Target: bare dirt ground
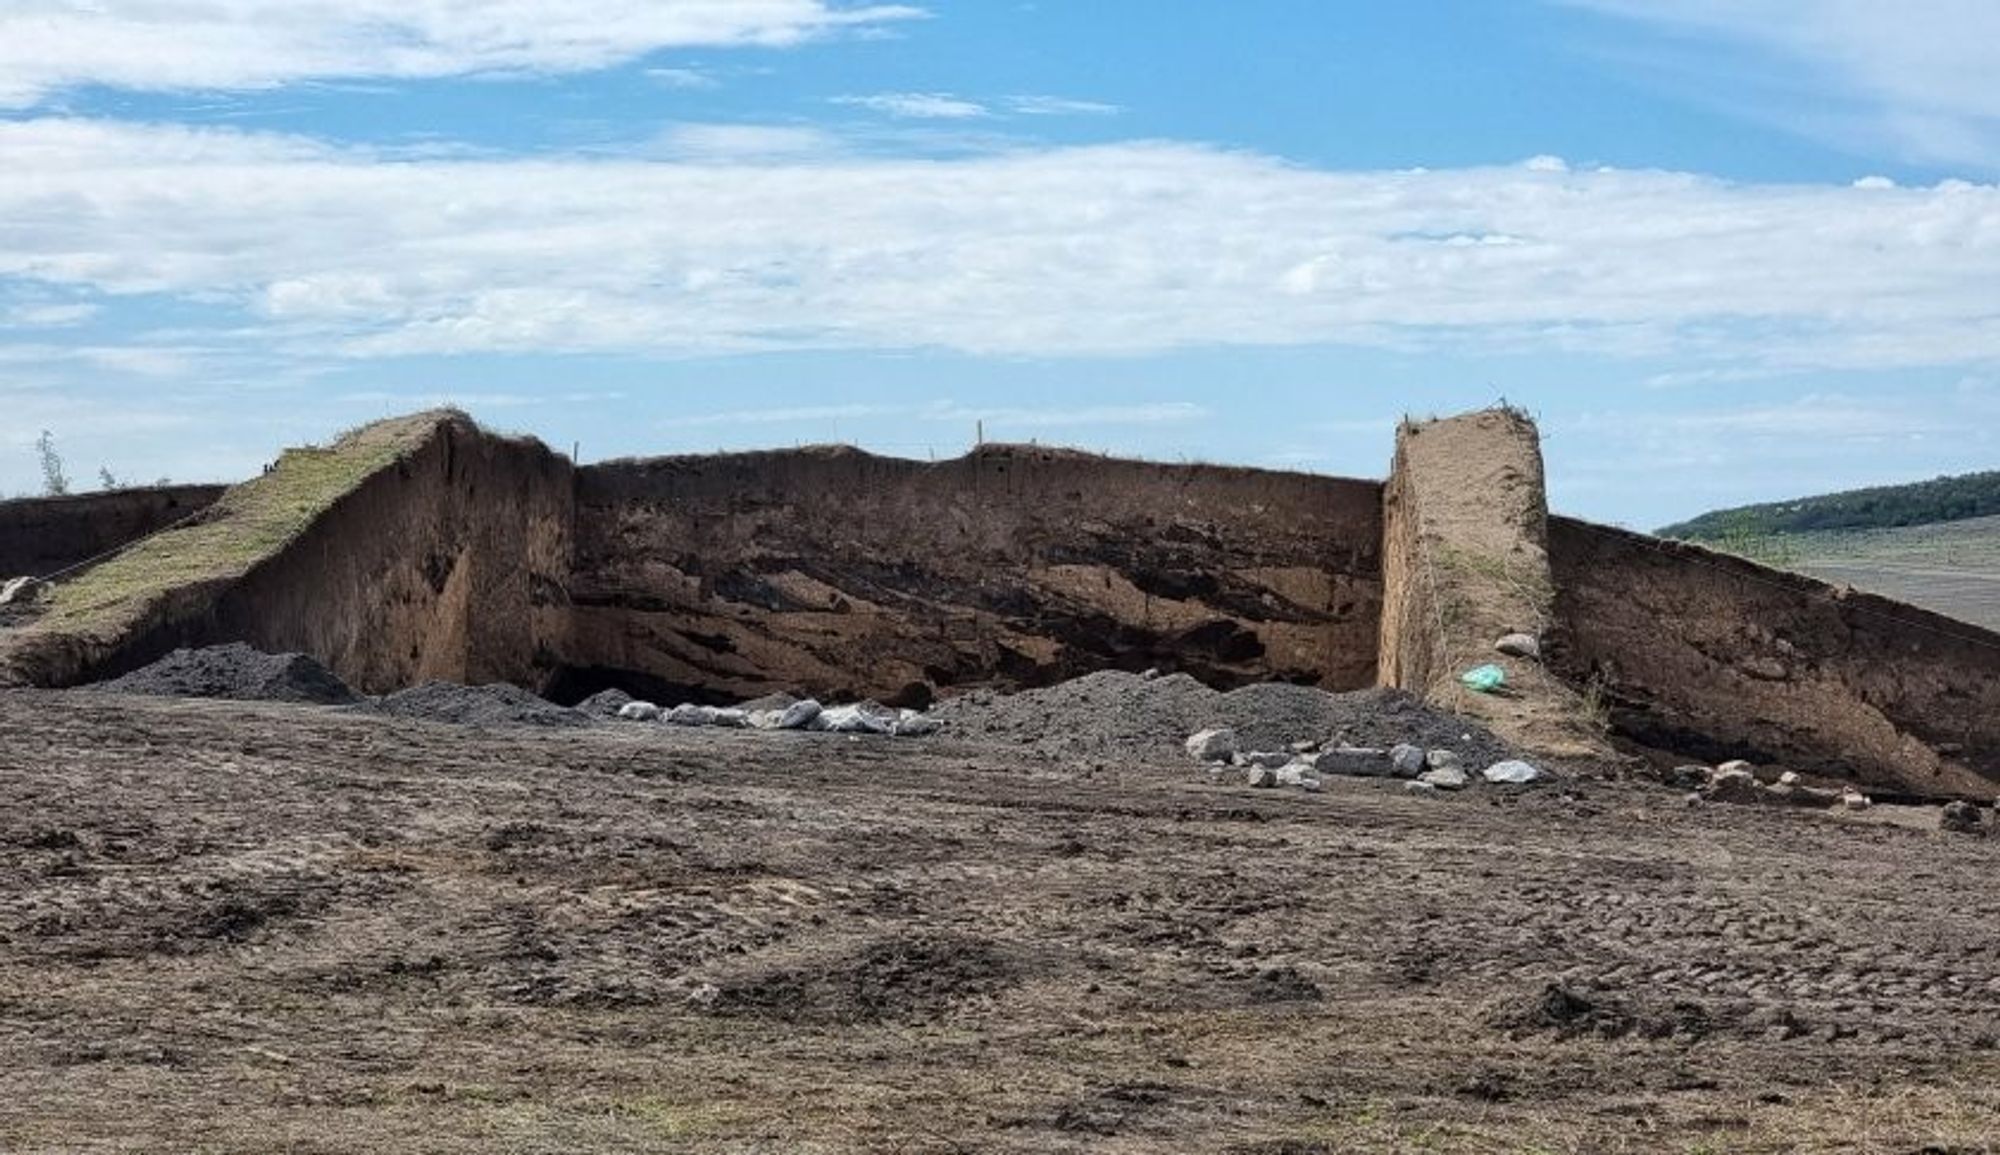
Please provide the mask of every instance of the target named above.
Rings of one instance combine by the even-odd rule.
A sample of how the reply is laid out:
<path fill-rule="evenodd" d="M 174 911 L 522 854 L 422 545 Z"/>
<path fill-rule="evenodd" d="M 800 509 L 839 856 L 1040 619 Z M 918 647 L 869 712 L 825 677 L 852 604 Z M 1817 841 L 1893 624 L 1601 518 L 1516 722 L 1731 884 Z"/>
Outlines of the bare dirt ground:
<path fill-rule="evenodd" d="M 0 692 L 0 1149 L 9 1152 L 965 1152 L 1726 1151 L 1981 1152 L 2000 1150 L 2000 841 L 1798 811 L 1692 807 L 1660 788 L 1598 783 L 1418 798 L 1385 783 L 1334 781 L 1322 796 L 1209 785 L 1181 764 L 1078 766 L 995 745 L 625 727 L 483 730 L 304 707 Z"/>

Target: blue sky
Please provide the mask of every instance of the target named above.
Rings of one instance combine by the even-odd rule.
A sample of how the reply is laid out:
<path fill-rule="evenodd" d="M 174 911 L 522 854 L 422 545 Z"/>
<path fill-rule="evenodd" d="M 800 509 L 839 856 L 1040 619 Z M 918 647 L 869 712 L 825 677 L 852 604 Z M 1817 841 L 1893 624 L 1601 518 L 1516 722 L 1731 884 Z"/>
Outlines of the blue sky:
<path fill-rule="evenodd" d="M 0 494 L 39 488 L 33 439 L 51 429 L 75 480 L 228 479 L 251 474 L 279 448 L 438 401 L 596 458 L 841 440 L 906 455 L 953 455 L 985 433 L 1150 456 L 1380 475 L 1396 419 L 1511 400 L 1542 417 L 1556 508 L 1644 528 L 1719 505 L 2000 466 L 2000 8 L 1980 0 L 1412 0 L 1391 4 L 1302 0 L 835 3 L 830 0 L 358 0 L 330 6 L 257 0 L 10 0 L 0 28 Z"/>

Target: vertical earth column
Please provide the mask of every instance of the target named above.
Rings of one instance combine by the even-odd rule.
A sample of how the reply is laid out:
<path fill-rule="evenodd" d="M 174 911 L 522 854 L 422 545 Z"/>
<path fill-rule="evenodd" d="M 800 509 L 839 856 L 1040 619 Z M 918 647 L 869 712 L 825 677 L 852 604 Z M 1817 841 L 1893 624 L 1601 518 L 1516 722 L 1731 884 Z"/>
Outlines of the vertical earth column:
<path fill-rule="evenodd" d="M 1473 717 L 1516 746 L 1553 758 L 1589 758 L 1609 755 L 1602 728 L 1580 696 L 1543 667 L 1539 659 L 1500 654 L 1495 643 L 1507 634 L 1528 634 L 1546 643 L 1555 624 L 1554 589 L 1547 553 L 1547 504 L 1538 430 L 1527 416 L 1505 407 L 1427 422 L 1406 422 L 1399 428 L 1395 460 L 1384 496 L 1384 605 L 1378 667 L 1381 684 L 1413 692 L 1434 705 Z M 1462 674 L 1489 663 L 1503 668 L 1507 682 L 1494 693 L 1474 692 L 1461 681 Z"/>

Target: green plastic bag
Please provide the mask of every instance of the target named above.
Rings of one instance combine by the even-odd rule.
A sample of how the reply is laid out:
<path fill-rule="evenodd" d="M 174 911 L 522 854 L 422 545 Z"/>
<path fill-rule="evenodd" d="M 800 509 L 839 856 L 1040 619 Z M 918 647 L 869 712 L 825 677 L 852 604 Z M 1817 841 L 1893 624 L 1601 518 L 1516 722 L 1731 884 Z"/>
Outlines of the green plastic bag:
<path fill-rule="evenodd" d="M 1506 679 L 1504 670 L 1498 665 L 1489 664 L 1480 666 L 1465 673 L 1460 679 L 1466 687 L 1476 692 L 1490 693 L 1502 687 Z"/>

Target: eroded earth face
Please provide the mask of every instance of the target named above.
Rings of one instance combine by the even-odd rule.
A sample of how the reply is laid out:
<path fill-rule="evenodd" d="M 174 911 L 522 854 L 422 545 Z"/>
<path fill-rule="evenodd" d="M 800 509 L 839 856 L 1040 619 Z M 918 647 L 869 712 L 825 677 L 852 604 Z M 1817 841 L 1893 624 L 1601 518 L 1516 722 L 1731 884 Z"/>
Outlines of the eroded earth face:
<path fill-rule="evenodd" d="M 614 726 L 584 730 L 478 729 L 301 707 L 14 691 L 0 694 L 0 1146 L 7 1151 L 1221 1151 L 1478 1150 L 1985 1151 L 2000 1133 L 2000 838 L 1948 836 L 1866 816 L 1689 804 L 1661 787 L 1600 783 L 1416 798 L 1392 783 L 1332 779 L 1318 796 L 1212 784 L 1179 759 L 1048 757 L 1005 742 L 901 741 Z"/>

